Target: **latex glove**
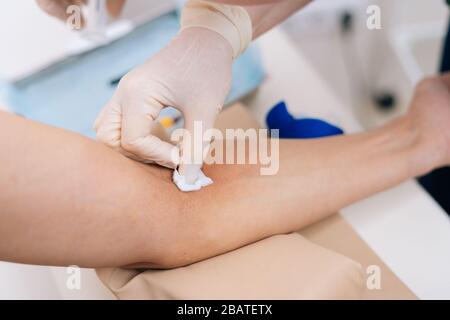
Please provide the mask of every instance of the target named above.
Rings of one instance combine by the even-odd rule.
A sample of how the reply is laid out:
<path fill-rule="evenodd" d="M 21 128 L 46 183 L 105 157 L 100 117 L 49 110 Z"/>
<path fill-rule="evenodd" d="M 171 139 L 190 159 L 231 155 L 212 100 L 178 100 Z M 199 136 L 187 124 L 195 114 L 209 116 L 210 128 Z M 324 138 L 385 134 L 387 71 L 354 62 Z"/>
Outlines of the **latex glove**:
<path fill-rule="evenodd" d="M 48 14 L 61 20 L 65 22 L 69 15 L 67 12 L 67 8 L 71 5 L 78 5 L 80 6 L 86 4 L 88 0 L 36 0 L 39 7 Z M 126 0 L 107 0 L 107 8 L 109 13 L 111 17 L 118 17 L 122 10 Z"/>
<path fill-rule="evenodd" d="M 157 117 L 164 107 L 173 106 L 183 113 L 185 120 L 185 128 L 192 133 L 195 121 L 202 121 L 203 132 L 213 126 L 217 115 L 221 108 L 230 89 L 233 54 L 230 44 L 217 33 L 203 28 L 193 27 L 182 31 L 173 39 L 171 43 L 144 64 L 137 67 L 126 75 L 121 81 L 112 99 L 97 118 L 94 128 L 97 133 L 97 139 L 127 156 L 146 163 L 151 163 L 155 162 L 166 167 L 175 168 L 179 163 L 179 159 L 174 159 L 174 146 L 150 134 Z M 179 172 L 186 177 L 187 183 L 194 183 L 200 171 L 201 164 L 192 164 L 180 163 Z M 181 149 L 187 150 L 187 144 L 181 143 Z"/>

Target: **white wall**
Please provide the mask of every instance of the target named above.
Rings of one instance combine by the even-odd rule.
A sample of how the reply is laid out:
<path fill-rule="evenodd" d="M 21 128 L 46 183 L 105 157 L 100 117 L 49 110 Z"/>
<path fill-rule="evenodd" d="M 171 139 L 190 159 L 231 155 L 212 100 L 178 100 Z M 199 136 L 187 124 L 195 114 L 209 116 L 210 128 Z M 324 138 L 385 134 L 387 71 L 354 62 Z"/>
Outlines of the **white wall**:
<path fill-rule="evenodd" d="M 383 15 L 383 29 L 377 33 L 372 33 L 370 43 L 366 49 L 364 59 L 366 73 L 370 74 L 372 88 L 390 88 L 398 94 L 400 106 L 398 110 L 399 114 L 407 110 L 415 84 L 423 77 L 437 73 L 441 56 L 441 48 L 447 25 L 447 19 L 449 11 L 443 0 L 429 0 L 425 1 L 419 0 L 380 0 L 376 2 L 381 6 Z M 395 112 L 390 115 L 383 116 L 373 123 L 374 126 L 397 115 Z"/>
<path fill-rule="evenodd" d="M 45 14 L 38 9 L 35 1 L 28 0 L 24 1 L 10 1 L 3 4 L 0 13 L 0 41 L 2 49 L 0 52 L 0 78 L 8 78 L 17 74 L 21 74 L 31 68 L 35 68 L 46 61 L 53 60 L 65 53 L 65 44 L 73 37 L 65 27 L 64 24 L 60 23 L 53 19 L 49 19 Z"/>
<path fill-rule="evenodd" d="M 338 96 L 346 105 L 353 106 L 353 111 L 361 122 L 367 127 L 378 125 L 404 111 L 409 103 L 415 81 L 422 76 L 435 73 L 440 59 L 441 41 L 445 32 L 449 10 L 441 0 L 315 0 L 312 4 L 291 18 L 285 25 L 298 47 L 323 76 Z M 374 107 L 370 99 L 373 93 L 386 89 L 396 92 L 400 108 L 390 113 L 382 113 Z M 381 10 L 382 29 L 371 31 L 366 28 L 367 7 L 374 4 L 380 6 Z M 354 15 L 354 31 L 352 36 L 342 36 L 339 25 L 340 14 L 344 11 L 351 11 Z M 412 37 L 418 39 L 422 35 L 431 39 L 416 41 L 406 41 Z M 410 42 L 406 47 L 406 53 L 400 50 L 402 42 Z M 410 64 L 411 53 L 415 62 Z"/>

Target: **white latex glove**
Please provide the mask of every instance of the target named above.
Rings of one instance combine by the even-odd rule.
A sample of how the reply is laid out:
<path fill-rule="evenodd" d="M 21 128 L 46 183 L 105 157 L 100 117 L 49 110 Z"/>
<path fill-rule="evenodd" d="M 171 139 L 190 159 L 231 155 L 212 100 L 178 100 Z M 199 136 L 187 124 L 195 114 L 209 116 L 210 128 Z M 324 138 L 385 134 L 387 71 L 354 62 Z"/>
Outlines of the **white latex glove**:
<path fill-rule="evenodd" d="M 230 89 L 233 54 L 230 44 L 219 34 L 204 28 L 192 27 L 182 31 L 173 39 L 171 43 L 144 64 L 137 67 L 126 75 L 121 81 L 112 99 L 102 111 L 95 123 L 94 127 L 97 133 L 97 139 L 127 156 L 146 163 L 151 163 L 155 162 L 166 167 L 174 168 L 179 164 L 180 174 L 185 175 L 187 183 L 194 183 L 201 169 L 201 164 L 190 164 L 180 163 L 172 157 L 174 146 L 150 134 L 156 118 L 164 107 L 171 106 L 176 108 L 183 113 L 185 120 L 185 129 L 192 133 L 195 121 L 202 121 L 203 131 L 213 127 L 216 117 L 222 106 Z M 183 143 L 180 148 L 186 150 L 187 146 Z"/>

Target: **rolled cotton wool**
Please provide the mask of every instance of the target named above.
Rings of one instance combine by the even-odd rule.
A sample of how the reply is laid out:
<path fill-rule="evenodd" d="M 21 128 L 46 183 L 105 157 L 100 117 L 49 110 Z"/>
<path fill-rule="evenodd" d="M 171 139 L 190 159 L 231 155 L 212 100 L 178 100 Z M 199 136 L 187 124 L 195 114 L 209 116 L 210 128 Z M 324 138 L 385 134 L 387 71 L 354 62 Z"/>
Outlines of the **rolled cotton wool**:
<path fill-rule="evenodd" d="M 213 180 L 208 177 L 200 170 L 200 171 L 196 180 L 193 185 L 186 182 L 186 180 L 185 176 L 180 174 L 176 168 L 173 173 L 173 181 L 180 191 L 185 192 L 191 192 L 200 190 L 202 188 L 212 184 Z"/>

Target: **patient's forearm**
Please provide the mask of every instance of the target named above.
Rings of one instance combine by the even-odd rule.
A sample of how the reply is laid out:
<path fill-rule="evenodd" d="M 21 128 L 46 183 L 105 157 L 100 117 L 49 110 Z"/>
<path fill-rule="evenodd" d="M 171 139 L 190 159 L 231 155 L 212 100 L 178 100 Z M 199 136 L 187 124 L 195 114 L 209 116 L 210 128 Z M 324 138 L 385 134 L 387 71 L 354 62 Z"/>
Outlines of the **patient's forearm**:
<path fill-rule="evenodd" d="M 1 145 L 0 162 L 0 260 L 37 264 L 62 265 L 74 264 L 87 267 L 119 266 L 139 263 L 164 267 L 186 264 L 228 251 L 271 235 L 295 231 L 330 214 L 355 201 L 392 186 L 404 180 L 432 169 L 435 164 L 422 162 L 428 153 L 417 143 L 416 134 L 406 118 L 371 132 L 325 139 L 301 141 L 297 140 L 280 141 L 280 172 L 274 176 L 261 176 L 257 165 L 208 165 L 205 170 L 216 182 L 198 193 L 180 193 L 170 180 L 171 172 L 163 168 L 136 163 L 101 145 L 75 134 L 35 123 L 0 112 Z"/>
<path fill-rule="evenodd" d="M 191 197 L 193 209 L 191 215 L 197 215 L 197 211 L 206 220 L 204 233 L 185 240 L 191 244 L 191 259 L 195 260 L 217 253 L 232 249 L 244 244 L 275 234 L 292 232 L 321 219 L 356 201 L 395 185 L 411 177 L 422 174 L 432 169 L 433 164 L 427 162 L 427 153 L 417 142 L 417 132 L 412 128 L 408 119 L 403 118 L 390 125 L 370 132 L 354 135 L 315 140 L 287 140 L 280 143 L 280 172 L 274 176 L 260 176 L 258 167 L 233 165 L 208 167 L 205 171 L 216 183 Z M 210 247 L 205 247 L 205 243 L 210 243 Z M 199 248 L 197 252 L 192 248 Z"/>
<path fill-rule="evenodd" d="M 173 189 L 168 171 L 138 164 L 102 145 L 73 133 L 32 122 L 0 111 L 0 260 L 47 265 L 114 266 L 130 264 L 145 258 L 149 261 L 157 261 L 158 245 L 164 246 L 163 241 L 157 240 L 168 234 L 159 234 L 158 230 L 163 231 L 166 216 L 174 216 L 173 210 L 178 203 L 167 189 Z"/>

